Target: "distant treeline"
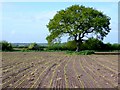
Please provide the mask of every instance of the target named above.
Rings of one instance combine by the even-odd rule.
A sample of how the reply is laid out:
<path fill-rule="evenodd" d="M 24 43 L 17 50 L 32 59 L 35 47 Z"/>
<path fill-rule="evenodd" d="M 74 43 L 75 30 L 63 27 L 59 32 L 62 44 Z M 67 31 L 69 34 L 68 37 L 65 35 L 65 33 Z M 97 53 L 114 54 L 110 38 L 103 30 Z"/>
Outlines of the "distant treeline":
<path fill-rule="evenodd" d="M 28 44 L 22 43 L 23 44 L 17 43 L 10 43 L 6 41 L 1 41 L 0 44 L 0 50 L 3 51 L 18 51 L 16 50 L 21 51 L 29 51 L 33 50 L 38 51 L 46 51 L 50 50 L 59 51 L 57 50 L 62 51 L 67 51 L 65 50 L 70 51 L 75 51 L 77 46 L 76 47 L 76 42 L 74 41 L 69 41 L 65 43 L 56 43 L 49 45 L 48 45 L 44 43 L 45 44 L 31 43 L 26 43 Z M 113 44 L 108 43 L 104 43 L 100 40 L 92 38 L 87 39 L 89 40 L 84 41 L 80 48 L 82 50 L 87 50 L 102 51 L 109 51 L 120 50 L 120 44 L 117 43 Z"/>
<path fill-rule="evenodd" d="M 27 47 L 32 43 L 11 43 L 13 47 Z M 49 44 L 45 43 L 35 43 L 41 46 L 47 46 Z"/>

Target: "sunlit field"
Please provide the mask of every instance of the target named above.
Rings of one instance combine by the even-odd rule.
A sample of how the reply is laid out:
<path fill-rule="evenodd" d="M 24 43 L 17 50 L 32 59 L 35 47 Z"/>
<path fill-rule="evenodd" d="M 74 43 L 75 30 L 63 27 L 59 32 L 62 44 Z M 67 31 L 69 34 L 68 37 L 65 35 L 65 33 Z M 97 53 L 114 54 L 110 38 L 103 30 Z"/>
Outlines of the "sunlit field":
<path fill-rule="evenodd" d="M 2 55 L 2 67 L 3 71 L 2 78 L 2 87 L 5 88 L 116 88 L 118 85 L 118 55 L 71 55 L 65 54 L 62 52 L 3 52 Z"/>

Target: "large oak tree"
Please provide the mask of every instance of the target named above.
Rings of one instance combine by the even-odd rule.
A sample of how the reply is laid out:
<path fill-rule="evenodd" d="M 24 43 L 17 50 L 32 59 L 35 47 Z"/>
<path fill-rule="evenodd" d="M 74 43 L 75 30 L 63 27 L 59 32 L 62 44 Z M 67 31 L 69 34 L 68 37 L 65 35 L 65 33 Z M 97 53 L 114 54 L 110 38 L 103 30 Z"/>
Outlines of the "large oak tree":
<path fill-rule="evenodd" d="M 88 38 L 93 37 L 103 40 L 103 39 L 110 31 L 110 17 L 107 16 L 102 12 L 92 8 L 83 6 L 75 5 L 73 5 L 69 7 L 64 10 L 62 10 L 58 11 L 56 15 L 50 20 L 47 26 L 49 30 L 50 34 L 46 38 L 48 42 L 48 43 L 55 42 L 55 41 L 60 39 L 61 37 L 65 35 L 65 34 L 69 36 L 69 39 L 75 40 L 77 45 L 76 51 L 80 51 L 80 46 L 82 43 L 84 39 Z"/>

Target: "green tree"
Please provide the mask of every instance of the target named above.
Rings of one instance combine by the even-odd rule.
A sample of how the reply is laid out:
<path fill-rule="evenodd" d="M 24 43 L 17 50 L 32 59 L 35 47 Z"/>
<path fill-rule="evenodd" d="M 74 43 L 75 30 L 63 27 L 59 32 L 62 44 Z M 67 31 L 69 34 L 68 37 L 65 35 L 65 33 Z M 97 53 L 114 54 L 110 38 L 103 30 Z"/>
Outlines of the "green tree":
<path fill-rule="evenodd" d="M 38 44 L 36 43 L 31 43 L 28 47 L 29 50 L 39 50 L 40 48 Z"/>
<path fill-rule="evenodd" d="M 12 44 L 7 42 L 8 41 L 1 41 L 0 44 L 0 50 L 5 51 L 12 51 L 13 49 Z"/>
<path fill-rule="evenodd" d="M 76 49 L 76 43 L 73 39 L 73 41 L 69 41 L 64 45 L 66 46 L 68 50 L 72 50 L 72 51 Z"/>
<path fill-rule="evenodd" d="M 113 50 L 120 50 L 120 44 L 116 43 L 112 45 Z"/>
<path fill-rule="evenodd" d="M 50 20 L 47 26 L 49 30 L 50 34 L 46 38 L 49 44 L 55 42 L 60 41 L 60 38 L 65 35 L 68 35 L 69 37 L 69 39 L 77 41 L 76 42 L 77 47 L 76 51 L 80 51 L 80 46 L 85 38 L 87 37 L 88 38 L 93 37 L 103 40 L 103 39 L 110 31 L 110 26 L 109 28 L 110 22 L 110 17 L 107 16 L 100 11 L 94 9 L 89 7 L 81 6 L 77 5 L 73 5 L 69 7 L 64 10 L 62 10 L 58 11 L 56 15 Z"/>
<path fill-rule="evenodd" d="M 84 49 L 91 50 L 102 50 L 104 46 L 104 43 L 100 40 L 93 38 L 89 38 L 89 39 L 85 41 L 82 45 L 84 48 Z"/>

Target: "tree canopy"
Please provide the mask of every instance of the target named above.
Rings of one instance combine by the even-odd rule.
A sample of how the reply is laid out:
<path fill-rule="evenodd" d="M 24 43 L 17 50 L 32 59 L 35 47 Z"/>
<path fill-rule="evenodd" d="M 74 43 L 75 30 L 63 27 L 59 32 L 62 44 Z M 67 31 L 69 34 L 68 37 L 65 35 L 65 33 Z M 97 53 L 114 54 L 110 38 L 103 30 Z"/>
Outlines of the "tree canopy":
<path fill-rule="evenodd" d="M 39 50 L 39 45 L 36 43 L 31 43 L 28 47 L 29 50 Z"/>
<path fill-rule="evenodd" d="M 111 30 L 109 26 L 110 24 L 110 17 L 106 16 L 103 12 L 97 10 L 90 7 L 81 6 L 77 5 L 73 5 L 69 7 L 64 10 L 62 10 L 58 11 L 56 15 L 55 15 L 52 20 L 51 18 L 47 26 L 49 30 L 50 34 L 46 38 L 48 42 L 49 43 L 50 43 L 54 42 L 59 41 L 62 36 L 67 35 L 69 36 L 69 39 L 74 40 L 76 41 L 77 47 L 77 51 L 81 50 L 80 49 L 80 45 L 86 37 L 87 38 L 94 37 L 99 39 L 103 40 L 103 39 L 110 31 Z"/>
<path fill-rule="evenodd" d="M 12 51 L 13 49 L 12 44 L 6 41 L 0 41 L 0 50 L 5 51 Z"/>

